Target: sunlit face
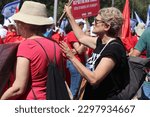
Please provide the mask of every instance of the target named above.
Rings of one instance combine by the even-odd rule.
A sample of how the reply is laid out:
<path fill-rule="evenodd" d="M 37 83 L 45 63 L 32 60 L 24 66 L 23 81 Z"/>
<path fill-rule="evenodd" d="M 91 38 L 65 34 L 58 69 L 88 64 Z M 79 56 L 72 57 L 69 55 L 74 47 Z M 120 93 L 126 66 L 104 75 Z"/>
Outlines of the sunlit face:
<path fill-rule="evenodd" d="M 101 21 L 101 16 L 99 15 L 98 14 L 95 18 L 94 24 L 93 27 L 93 33 L 98 34 L 96 35 L 101 35 L 105 33 L 105 27 L 106 25 L 104 21 L 102 19 Z"/>

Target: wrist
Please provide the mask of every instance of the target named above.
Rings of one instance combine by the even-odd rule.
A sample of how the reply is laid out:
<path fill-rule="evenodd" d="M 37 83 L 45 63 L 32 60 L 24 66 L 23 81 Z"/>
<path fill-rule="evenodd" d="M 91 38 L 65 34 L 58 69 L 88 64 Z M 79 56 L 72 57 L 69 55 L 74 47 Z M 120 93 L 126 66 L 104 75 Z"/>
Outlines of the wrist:
<path fill-rule="evenodd" d="M 73 56 L 69 58 L 70 61 L 74 61 L 76 58 L 77 57 Z"/>
<path fill-rule="evenodd" d="M 72 14 L 73 13 L 67 13 L 67 16 L 68 20 L 73 20 L 74 18 Z"/>

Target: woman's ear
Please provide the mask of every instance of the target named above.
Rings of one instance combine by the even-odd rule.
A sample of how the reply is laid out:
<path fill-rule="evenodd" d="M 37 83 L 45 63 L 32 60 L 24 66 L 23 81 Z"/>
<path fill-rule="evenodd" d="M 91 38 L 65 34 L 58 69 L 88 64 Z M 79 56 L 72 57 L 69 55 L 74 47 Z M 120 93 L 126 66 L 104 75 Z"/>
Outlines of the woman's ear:
<path fill-rule="evenodd" d="M 110 29 L 110 25 L 109 24 L 105 24 L 104 29 L 106 31 L 108 31 Z"/>

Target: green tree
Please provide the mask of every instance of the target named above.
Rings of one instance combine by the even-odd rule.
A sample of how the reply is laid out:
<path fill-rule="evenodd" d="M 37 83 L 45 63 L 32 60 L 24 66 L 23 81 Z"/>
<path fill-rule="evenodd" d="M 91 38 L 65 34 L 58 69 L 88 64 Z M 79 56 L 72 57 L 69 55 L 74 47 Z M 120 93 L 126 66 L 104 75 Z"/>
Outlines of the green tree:
<path fill-rule="evenodd" d="M 146 21 L 147 15 L 148 5 L 150 5 L 150 0 L 130 0 L 130 9 L 131 15 L 134 19 L 135 17 L 135 16 L 133 12 L 136 11 L 139 16 L 144 20 L 142 21 Z M 114 0 L 114 7 L 116 7 L 120 9 L 122 12 L 125 4 L 125 2 L 126 0 Z M 101 8 L 105 7 L 109 7 L 113 4 L 111 2 L 113 1 L 111 0 L 101 0 L 101 5 L 100 3 Z"/>
<path fill-rule="evenodd" d="M 148 5 L 150 5 L 150 0 L 132 0 L 133 4 L 133 10 L 137 12 L 140 17 L 145 21 L 146 21 L 147 15 Z"/>

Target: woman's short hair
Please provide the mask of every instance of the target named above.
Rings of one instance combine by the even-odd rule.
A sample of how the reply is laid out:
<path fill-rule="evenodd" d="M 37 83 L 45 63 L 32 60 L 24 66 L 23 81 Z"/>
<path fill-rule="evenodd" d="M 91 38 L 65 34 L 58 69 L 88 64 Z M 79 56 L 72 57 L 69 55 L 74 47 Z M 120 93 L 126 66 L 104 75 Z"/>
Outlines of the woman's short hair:
<path fill-rule="evenodd" d="M 100 11 L 99 9 L 99 15 L 101 16 L 101 20 L 105 22 L 104 23 L 108 24 L 109 26 L 110 24 L 110 28 L 108 32 L 108 35 L 113 36 L 118 36 L 118 32 L 119 33 L 121 28 L 122 28 L 123 21 L 123 17 L 121 11 L 118 9 L 114 7 L 110 7 L 106 8 L 102 8 Z"/>

